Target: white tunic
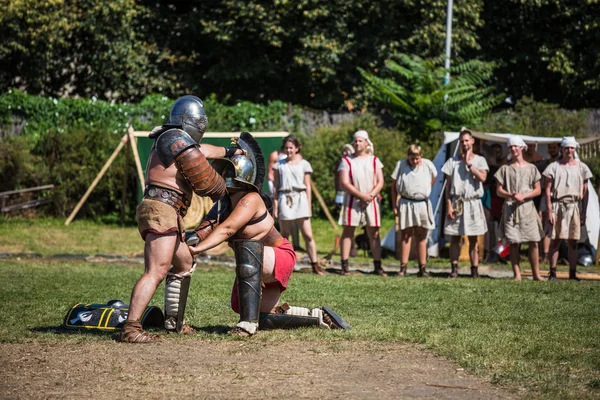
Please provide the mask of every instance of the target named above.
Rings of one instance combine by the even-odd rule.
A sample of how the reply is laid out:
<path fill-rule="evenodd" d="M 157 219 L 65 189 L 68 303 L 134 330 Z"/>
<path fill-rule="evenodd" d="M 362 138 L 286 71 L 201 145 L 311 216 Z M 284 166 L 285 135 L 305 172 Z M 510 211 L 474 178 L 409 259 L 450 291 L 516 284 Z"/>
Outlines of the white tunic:
<path fill-rule="evenodd" d="M 283 159 L 274 164 L 273 169 L 278 171 L 279 175 L 279 187 L 277 188 L 278 198 L 278 216 L 280 220 L 294 220 L 302 218 L 308 218 L 312 216 L 310 203 L 308 203 L 307 190 L 304 180 L 306 174 L 311 174 L 313 171 L 309 162 L 303 159 L 298 163 L 290 163 L 287 159 Z"/>
<path fill-rule="evenodd" d="M 372 155 L 364 157 L 358 157 L 351 155 L 342 159 L 337 171 L 348 171 L 350 181 L 353 186 L 363 193 L 369 192 L 375 184 L 376 173 L 378 169 L 382 169 L 383 165 L 379 159 Z M 353 196 L 345 193 L 338 223 L 344 226 L 364 226 L 379 227 L 381 223 L 380 206 L 378 198 L 375 198 L 366 208 L 362 208 L 359 201 Z"/>
<path fill-rule="evenodd" d="M 487 226 L 481 198 L 484 192 L 483 185 L 480 181 L 475 178 L 472 172 L 468 170 L 465 163 L 461 161 L 461 157 L 456 156 L 447 160 L 442 169 L 443 173 L 451 178 L 451 185 L 450 190 L 451 198 L 455 212 L 461 205 L 463 210 L 462 215 L 458 216 L 453 220 L 446 216 L 444 230 L 444 234 L 452 236 L 473 236 L 482 235 L 487 232 Z M 478 170 L 489 170 L 486 160 L 482 156 L 475 155 L 471 163 L 474 168 Z"/>
<path fill-rule="evenodd" d="M 547 224 L 546 228 L 550 233 L 551 239 L 566 239 L 579 240 L 581 236 L 580 211 L 583 194 L 584 183 L 593 176 L 591 171 L 587 165 L 579 161 L 576 165 L 571 166 L 563 165 L 557 161 L 550 164 L 543 173 L 543 176 L 552 180 L 553 182 L 551 189 L 551 202 L 552 210 L 555 220 L 554 225 Z"/>
<path fill-rule="evenodd" d="M 423 227 L 427 229 L 434 229 L 435 227 L 433 212 L 429 198 L 431 191 L 431 181 L 437 177 L 437 171 L 433 163 L 427 159 L 422 159 L 421 163 L 418 167 L 413 168 L 406 159 L 398 162 L 391 176 L 396 182 L 396 188 L 397 192 L 401 197 L 398 203 L 398 215 L 399 229 L 402 230 L 412 227 Z"/>

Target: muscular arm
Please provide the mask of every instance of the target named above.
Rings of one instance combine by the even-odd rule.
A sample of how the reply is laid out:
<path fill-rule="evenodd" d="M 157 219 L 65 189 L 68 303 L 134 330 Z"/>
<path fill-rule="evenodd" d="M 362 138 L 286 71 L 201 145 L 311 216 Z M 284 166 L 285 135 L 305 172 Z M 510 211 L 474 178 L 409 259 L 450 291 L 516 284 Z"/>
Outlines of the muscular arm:
<path fill-rule="evenodd" d="M 224 147 L 207 144 L 201 144 L 200 149 L 201 151 L 207 159 L 213 159 L 224 158 L 226 154 L 226 148 Z M 243 150 L 237 149 L 234 155 L 239 155 L 243 154 Z"/>
<path fill-rule="evenodd" d="M 255 193 L 250 193 L 241 199 L 226 220 L 221 222 L 205 239 L 195 246 L 190 246 L 191 253 L 195 255 L 199 253 L 204 252 L 218 245 L 227 240 L 245 226 L 254 216 L 262 201 L 259 195 Z"/>

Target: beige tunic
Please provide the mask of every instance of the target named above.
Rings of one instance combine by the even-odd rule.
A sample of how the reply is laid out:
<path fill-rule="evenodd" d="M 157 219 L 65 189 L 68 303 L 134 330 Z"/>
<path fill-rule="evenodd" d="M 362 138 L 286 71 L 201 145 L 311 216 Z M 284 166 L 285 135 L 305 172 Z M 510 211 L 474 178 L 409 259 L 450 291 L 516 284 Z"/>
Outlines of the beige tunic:
<path fill-rule="evenodd" d="M 543 236 L 542 224 L 532 198 L 522 203 L 517 202 L 507 198 L 503 206 L 501 223 L 500 224 L 500 237 L 505 238 L 509 243 L 513 244 L 529 242 L 538 242 Z M 541 175 L 535 165 L 528 163 L 526 166 L 518 167 L 511 165 L 505 165 L 500 168 L 494 176 L 499 184 L 508 192 L 525 194 L 531 192 L 537 182 L 541 181 Z"/>
<path fill-rule="evenodd" d="M 579 240 L 581 236 L 581 227 L 580 214 L 581 202 L 583 195 L 584 183 L 593 176 L 587 165 L 579 161 L 576 165 L 572 166 L 562 165 L 557 161 L 550 164 L 542 174 L 553 181 L 551 189 L 551 201 L 552 211 L 555 221 L 554 225 L 547 224 L 546 228 L 549 232 L 552 239 L 566 239 Z"/>
<path fill-rule="evenodd" d="M 272 167 L 279 172 L 279 187 L 277 188 L 278 198 L 278 214 L 279 220 L 294 220 L 304 218 L 308 218 L 312 216 L 311 205 L 308 203 L 307 190 L 304 180 L 306 174 L 312 174 L 313 170 L 309 162 L 303 159 L 298 164 L 290 164 L 287 158 L 279 161 Z"/>
<path fill-rule="evenodd" d="M 401 197 L 398 203 L 398 217 L 399 229 L 402 230 L 412 227 L 423 227 L 427 229 L 434 229 L 435 227 L 433 212 L 429 198 L 431 191 L 431 180 L 437 177 L 437 171 L 433 163 L 427 159 L 422 159 L 421 163 L 418 167 L 413 168 L 406 159 L 398 162 L 391 176 L 396 182 L 396 186 L 397 192 Z"/>
<path fill-rule="evenodd" d="M 379 159 L 372 155 L 365 157 L 357 157 L 353 156 L 344 157 L 337 171 L 348 170 L 350 181 L 360 192 L 365 193 L 369 192 L 375 184 L 376 173 L 378 169 L 382 169 L 383 165 Z M 379 227 L 381 223 L 380 205 L 379 201 L 376 197 L 367 207 L 363 209 L 358 200 L 352 195 L 345 193 L 338 223 L 344 226 L 362 226 Z"/>
<path fill-rule="evenodd" d="M 441 171 L 452 179 L 450 193 L 455 212 L 462 206 L 462 215 L 458 216 L 453 220 L 446 216 L 444 230 L 444 235 L 457 236 L 473 236 L 482 235 L 487 232 L 487 226 L 481 198 L 484 192 L 483 185 L 480 181 L 475 178 L 472 172 L 467 169 L 466 165 L 458 155 L 447 160 Z M 472 166 L 478 170 L 489 170 L 486 160 L 482 156 L 475 155 L 472 162 Z"/>

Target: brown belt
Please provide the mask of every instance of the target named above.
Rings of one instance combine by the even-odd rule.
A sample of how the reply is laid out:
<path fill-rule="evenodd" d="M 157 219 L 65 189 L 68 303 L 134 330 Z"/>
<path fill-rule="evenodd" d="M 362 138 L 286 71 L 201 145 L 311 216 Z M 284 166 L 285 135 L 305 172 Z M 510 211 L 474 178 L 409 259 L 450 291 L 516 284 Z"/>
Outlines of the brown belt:
<path fill-rule="evenodd" d="M 153 185 L 147 185 L 144 192 L 144 199 L 148 199 L 160 201 L 167 204 L 171 206 L 183 217 L 186 215 L 190 202 L 185 196 L 179 193 L 174 190 L 161 187 Z"/>

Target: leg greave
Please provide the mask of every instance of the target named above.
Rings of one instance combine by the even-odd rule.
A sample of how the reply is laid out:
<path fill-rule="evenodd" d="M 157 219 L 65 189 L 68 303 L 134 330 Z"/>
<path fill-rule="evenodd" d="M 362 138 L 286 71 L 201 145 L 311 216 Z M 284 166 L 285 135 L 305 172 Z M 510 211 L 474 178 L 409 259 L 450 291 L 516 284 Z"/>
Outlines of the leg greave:
<path fill-rule="evenodd" d="M 184 314 L 190 285 L 191 277 L 196 267 L 196 263 L 193 263 L 192 268 L 187 273 L 177 274 L 173 272 L 174 268 L 171 268 L 167 275 L 165 289 L 165 329 L 181 333 L 185 324 Z"/>
<path fill-rule="evenodd" d="M 247 240 L 239 240 L 234 242 L 234 247 L 236 263 L 236 274 L 238 285 L 238 292 L 240 315 L 240 323 L 237 325 L 251 334 L 254 334 L 257 328 L 260 315 L 260 309 L 262 290 L 263 243 L 259 241 Z"/>

